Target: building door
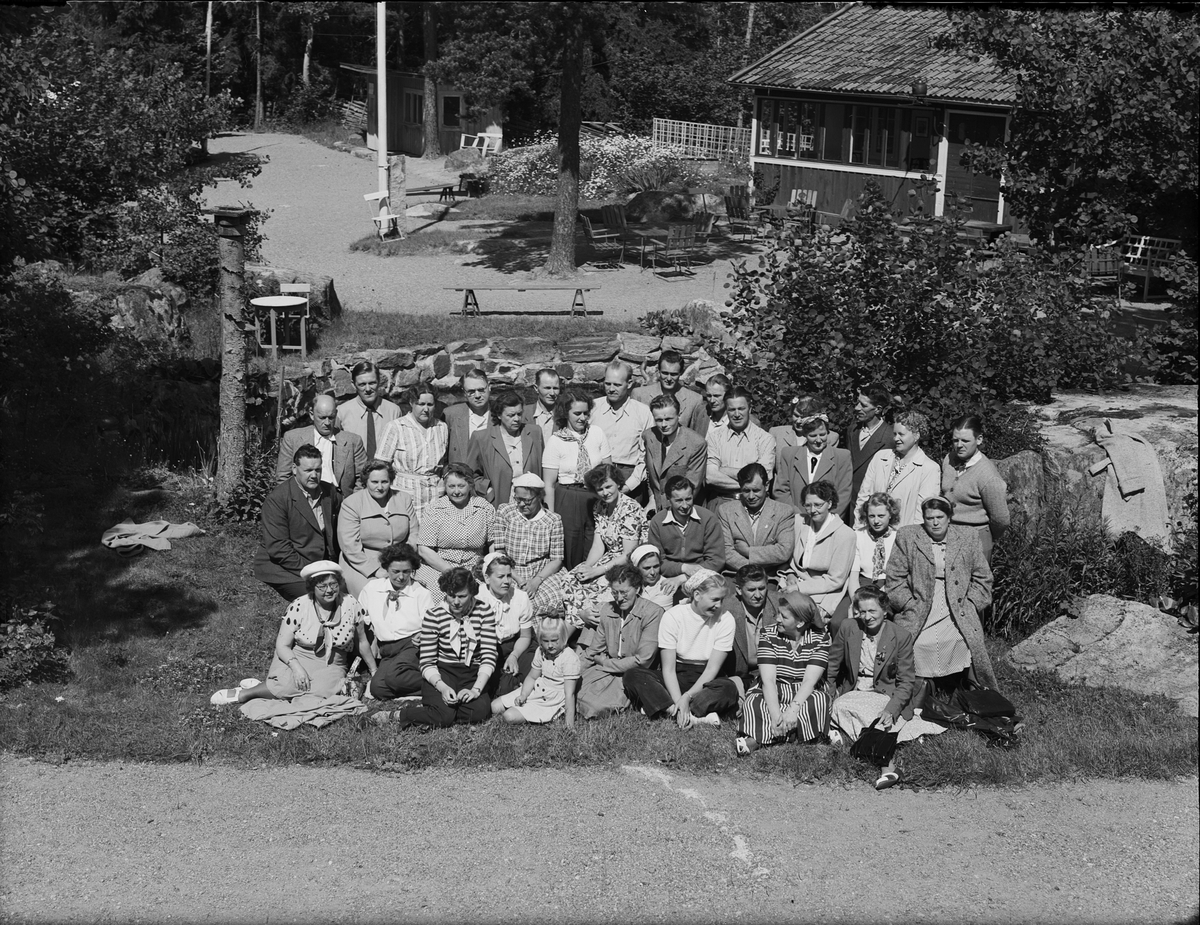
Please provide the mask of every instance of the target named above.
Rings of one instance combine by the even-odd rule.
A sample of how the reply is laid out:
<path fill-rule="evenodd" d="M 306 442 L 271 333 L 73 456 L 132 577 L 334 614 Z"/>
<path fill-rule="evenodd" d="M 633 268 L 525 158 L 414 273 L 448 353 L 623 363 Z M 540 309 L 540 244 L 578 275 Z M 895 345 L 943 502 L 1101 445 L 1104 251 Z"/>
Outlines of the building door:
<path fill-rule="evenodd" d="M 1005 127 L 1005 117 L 950 111 L 946 117 L 946 129 L 948 148 L 946 191 L 964 197 L 972 207 L 972 218 L 985 221 L 996 221 L 999 209 L 1000 179 L 977 171 L 971 161 L 967 146 L 972 143 L 999 144 L 1003 142 Z"/>

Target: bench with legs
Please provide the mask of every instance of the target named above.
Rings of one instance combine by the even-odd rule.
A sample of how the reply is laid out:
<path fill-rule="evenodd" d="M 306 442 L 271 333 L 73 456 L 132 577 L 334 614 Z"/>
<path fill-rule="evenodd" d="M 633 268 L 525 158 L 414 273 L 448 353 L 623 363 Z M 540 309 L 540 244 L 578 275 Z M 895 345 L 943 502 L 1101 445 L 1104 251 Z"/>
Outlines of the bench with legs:
<path fill-rule="evenodd" d="M 601 289 L 601 285 L 583 285 L 526 284 L 522 285 L 491 285 L 442 287 L 448 291 L 463 292 L 462 315 L 481 315 L 480 309 L 475 292 L 480 291 L 514 291 L 518 292 L 533 291 L 573 291 L 574 295 L 570 310 L 571 315 L 588 315 L 583 293 Z"/>

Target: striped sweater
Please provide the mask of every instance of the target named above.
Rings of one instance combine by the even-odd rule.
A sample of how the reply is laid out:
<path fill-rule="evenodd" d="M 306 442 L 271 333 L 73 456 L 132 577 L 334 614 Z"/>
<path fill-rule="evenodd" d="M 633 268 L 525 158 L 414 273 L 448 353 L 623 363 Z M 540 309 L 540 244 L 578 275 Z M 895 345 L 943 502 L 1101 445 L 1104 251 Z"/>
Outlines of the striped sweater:
<path fill-rule="evenodd" d="M 476 597 L 474 606 L 463 625 L 453 619 L 444 603 L 435 604 L 425 615 L 420 635 L 420 670 L 428 680 L 430 670 L 436 670 L 439 663 L 454 664 L 488 670 L 488 676 L 495 669 L 497 658 L 497 637 L 494 610 L 486 603 Z"/>

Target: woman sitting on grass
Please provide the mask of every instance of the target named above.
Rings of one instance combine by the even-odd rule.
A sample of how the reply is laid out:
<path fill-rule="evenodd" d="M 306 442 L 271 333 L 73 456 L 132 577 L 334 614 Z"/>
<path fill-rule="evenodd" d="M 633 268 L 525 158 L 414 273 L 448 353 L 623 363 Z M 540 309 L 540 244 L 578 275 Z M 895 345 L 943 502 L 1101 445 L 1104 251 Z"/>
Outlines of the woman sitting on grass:
<path fill-rule="evenodd" d="M 830 649 L 828 673 L 830 691 L 835 698 L 831 706 L 829 736 L 832 745 L 852 744 L 872 722 L 881 730 L 898 732 L 897 744 L 910 741 L 922 735 L 943 733 L 944 728 L 914 717 L 914 696 L 917 690 L 917 680 L 913 659 L 913 635 L 888 620 L 890 609 L 886 593 L 876 586 L 863 586 L 853 596 L 853 620 L 844 623 Z M 900 781 L 893 757 L 875 784 L 876 789 L 885 789 Z"/>
<path fill-rule="evenodd" d="M 580 663 L 576 651 L 567 645 L 568 631 L 565 620 L 558 616 L 542 616 L 538 623 L 539 648 L 534 656 L 532 666 L 520 688 L 492 701 L 491 712 L 511 724 L 531 723 L 540 724 L 548 723 L 563 715 L 568 729 L 574 725 L 576 692 L 581 673 Z"/>
<path fill-rule="evenodd" d="M 634 549 L 630 556 L 630 562 L 640 570 L 643 580 L 640 595 L 651 603 L 661 607 L 664 611 L 674 606 L 677 598 L 673 584 L 662 576 L 662 553 L 656 546 L 645 544 Z"/>
<path fill-rule="evenodd" d="M 699 567 L 684 584 L 683 590 L 690 600 L 666 611 L 659 624 L 658 641 L 662 666 L 658 672 L 636 666 L 626 671 L 623 682 L 626 695 L 633 707 L 651 719 L 672 715 L 682 730 L 699 723 L 720 726 L 719 714 L 734 712 L 738 705 L 738 688 L 729 677 L 717 677 L 725 667 L 734 646 L 735 623 L 733 617 L 723 606 L 726 589 L 725 579 L 709 569 Z"/>
<path fill-rule="evenodd" d="M 830 698 L 820 684 L 828 663 L 830 641 L 820 609 L 811 597 L 801 592 L 787 592 L 780 602 L 776 624 L 764 630 L 759 637 L 757 655 L 759 682 L 746 693 L 736 748 L 737 754 L 746 756 L 761 746 L 782 742 L 794 733 L 799 742 L 811 742 L 823 733 Z"/>
<path fill-rule="evenodd" d="M 420 637 L 420 662 L 423 679 L 420 704 L 410 704 L 399 710 L 377 712 L 370 718 L 377 723 L 396 722 L 402 726 L 421 725 L 440 727 L 485 721 L 490 715 L 489 700 L 482 695 L 496 666 L 497 648 L 495 618 L 490 606 L 478 599 L 479 583 L 466 568 L 454 567 L 440 575 L 437 582 L 445 599 L 425 614 Z"/>
<path fill-rule="evenodd" d="M 218 690 L 209 700 L 215 705 L 242 703 L 256 699 L 290 700 L 303 694 L 333 696 L 342 692 L 352 651 L 355 647 L 373 675 L 377 665 L 364 631 L 365 613 L 355 598 L 345 593 L 340 565 L 328 559 L 305 565 L 300 574 L 306 583 L 307 593 L 293 601 L 286 611 L 278 632 L 272 661 L 266 682 L 250 679 L 243 680 L 237 688 Z"/>
<path fill-rule="evenodd" d="M 532 642 L 534 619 L 533 611 L 529 595 L 517 586 L 514 579 L 514 561 L 503 553 L 493 552 L 485 556 L 483 562 L 483 585 L 479 591 L 479 599 L 491 607 L 495 615 L 498 642 L 497 671 L 493 675 L 489 693 L 502 696 L 520 687 L 520 674 L 528 670 L 534 655 L 529 651 Z"/>

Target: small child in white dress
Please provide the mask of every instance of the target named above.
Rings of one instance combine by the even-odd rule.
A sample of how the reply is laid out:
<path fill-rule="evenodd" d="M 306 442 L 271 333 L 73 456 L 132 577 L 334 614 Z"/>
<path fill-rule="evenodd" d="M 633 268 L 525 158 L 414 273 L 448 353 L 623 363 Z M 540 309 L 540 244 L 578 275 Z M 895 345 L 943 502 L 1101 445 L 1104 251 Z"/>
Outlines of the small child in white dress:
<path fill-rule="evenodd" d="M 540 618 L 537 625 L 539 645 L 529 672 L 520 688 L 492 701 L 492 714 L 502 716 L 507 723 L 548 723 L 563 714 L 567 727 L 574 725 L 576 692 L 581 674 L 581 666 L 576 651 L 567 645 L 568 631 L 566 622 L 561 616 L 551 615 Z"/>

